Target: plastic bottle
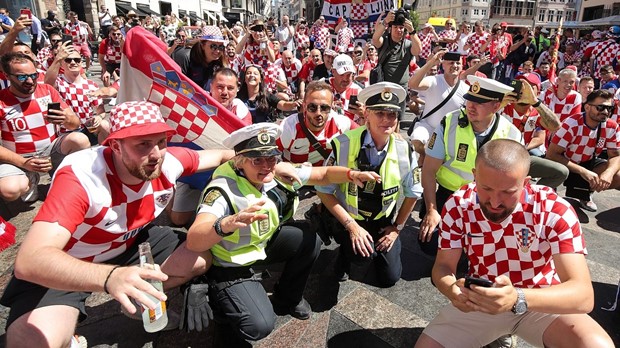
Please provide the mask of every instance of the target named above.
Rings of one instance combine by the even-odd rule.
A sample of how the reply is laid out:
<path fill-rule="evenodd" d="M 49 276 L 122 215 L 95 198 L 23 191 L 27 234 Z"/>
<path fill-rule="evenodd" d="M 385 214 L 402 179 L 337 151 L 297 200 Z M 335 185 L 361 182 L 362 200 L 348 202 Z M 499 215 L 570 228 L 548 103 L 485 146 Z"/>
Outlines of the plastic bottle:
<path fill-rule="evenodd" d="M 150 298 L 150 300 L 157 304 L 156 309 L 151 309 L 143 305 L 141 306 L 142 318 L 145 331 L 152 333 L 162 330 L 167 324 L 168 320 L 165 301 L 161 301 L 150 295 L 145 293 L 146 296 Z M 156 269 L 151 251 L 150 244 L 146 242 L 139 245 L 140 263 L 140 267 L 150 269 Z M 159 291 L 163 292 L 163 285 L 161 281 L 157 280 L 150 280 L 149 278 L 148 282 Z"/>

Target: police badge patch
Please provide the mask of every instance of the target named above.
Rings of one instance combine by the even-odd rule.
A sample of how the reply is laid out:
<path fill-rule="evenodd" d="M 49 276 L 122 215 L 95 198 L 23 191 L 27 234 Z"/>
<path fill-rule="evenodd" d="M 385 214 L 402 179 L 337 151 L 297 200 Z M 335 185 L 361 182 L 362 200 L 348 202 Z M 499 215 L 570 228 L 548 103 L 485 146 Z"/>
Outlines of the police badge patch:
<path fill-rule="evenodd" d="M 428 148 L 432 150 L 434 146 L 434 142 L 435 144 L 437 134 L 434 131 L 430 138 L 428 142 Z"/>
<path fill-rule="evenodd" d="M 215 189 L 213 190 L 211 190 L 205 197 L 203 201 L 203 204 L 210 206 L 214 205 L 213 204 L 217 199 L 218 198 L 222 196 L 221 192 L 219 190 Z"/>
<path fill-rule="evenodd" d="M 465 162 L 466 160 L 467 155 L 468 151 L 468 144 L 460 143 L 458 147 L 456 158 L 457 161 Z"/>
<path fill-rule="evenodd" d="M 335 162 L 335 157 L 329 157 L 327 162 L 326 166 L 333 166 Z"/>
<path fill-rule="evenodd" d="M 258 221 L 258 227 L 259 235 L 261 235 L 261 236 L 269 232 L 270 228 L 270 224 L 269 213 L 267 210 L 265 213 L 268 217 L 266 219 Z"/>
<path fill-rule="evenodd" d="M 257 137 L 258 141 L 260 144 L 265 145 L 269 144 L 271 140 L 270 136 L 266 129 L 264 129 L 260 131 Z"/>

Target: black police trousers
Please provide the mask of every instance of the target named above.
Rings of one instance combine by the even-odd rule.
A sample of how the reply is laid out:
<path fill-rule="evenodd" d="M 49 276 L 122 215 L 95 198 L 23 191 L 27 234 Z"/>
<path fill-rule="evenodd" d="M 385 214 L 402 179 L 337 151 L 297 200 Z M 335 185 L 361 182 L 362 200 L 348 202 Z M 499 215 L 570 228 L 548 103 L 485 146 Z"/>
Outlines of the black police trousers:
<path fill-rule="evenodd" d="M 217 317 L 222 315 L 226 321 L 242 339 L 254 341 L 262 339 L 271 333 L 275 327 L 276 314 L 264 288 L 257 277 L 253 276 L 253 272 L 250 267 L 224 267 L 212 266 L 207 274 L 210 284 L 217 284 L 210 289 L 210 299 Z M 286 262 L 283 272 L 275 287 L 274 294 L 280 302 L 294 306 L 301 301 L 306 283 L 313 266 L 320 252 L 321 241 L 314 232 L 306 231 L 291 225 L 285 225 L 271 238 L 266 247 L 267 258 L 256 262 L 252 265 L 267 265 L 282 262 Z"/>

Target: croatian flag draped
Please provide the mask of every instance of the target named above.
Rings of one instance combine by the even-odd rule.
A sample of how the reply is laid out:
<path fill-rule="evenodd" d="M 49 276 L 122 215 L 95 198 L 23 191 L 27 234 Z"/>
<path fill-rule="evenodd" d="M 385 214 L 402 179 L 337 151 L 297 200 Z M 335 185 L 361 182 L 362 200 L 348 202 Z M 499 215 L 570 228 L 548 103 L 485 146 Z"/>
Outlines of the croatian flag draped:
<path fill-rule="evenodd" d="M 121 64 L 121 72 L 122 80 L 117 98 L 117 102 L 144 100 L 151 102 L 159 106 L 160 110 L 168 125 L 178 132 L 172 137 L 171 142 L 182 143 L 194 143 L 198 149 L 212 149 L 223 148 L 222 140 L 235 130 L 243 127 L 242 121 L 216 101 L 205 91 L 187 77 L 181 73 L 180 67 L 166 53 L 167 48 L 165 43 L 142 27 L 135 27 L 128 32 L 123 49 Z"/>
<path fill-rule="evenodd" d="M 333 29 L 336 22 L 339 18 L 350 19 L 350 26 L 354 33 L 354 38 L 365 38 L 368 34 L 370 29 L 381 15 L 388 11 L 393 10 L 399 7 L 401 0 L 324 0 L 321 14 Z"/>

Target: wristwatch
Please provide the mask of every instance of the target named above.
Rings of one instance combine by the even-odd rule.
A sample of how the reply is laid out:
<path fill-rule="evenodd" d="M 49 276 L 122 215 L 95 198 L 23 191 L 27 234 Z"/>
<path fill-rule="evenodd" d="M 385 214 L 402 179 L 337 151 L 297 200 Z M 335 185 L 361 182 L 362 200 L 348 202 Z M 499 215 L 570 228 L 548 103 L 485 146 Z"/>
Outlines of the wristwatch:
<path fill-rule="evenodd" d="M 528 307 L 523 290 L 519 288 L 515 288 L 516 292 L 517 292 L 518 296 L 517 300 L 512 309 L 512 312 L 517 315 L 521 315 L 527 312 Z"/>
<path fill-rule="evenodd" d="M 213 225 L 216 232 L 219 236 L 224 237 L 229 236 L 235 232 L 233 231 L 227 233 L 223 232 L 223 231 L 221 227 L 221 221 L 228 215 L 217 218 Z"/>

